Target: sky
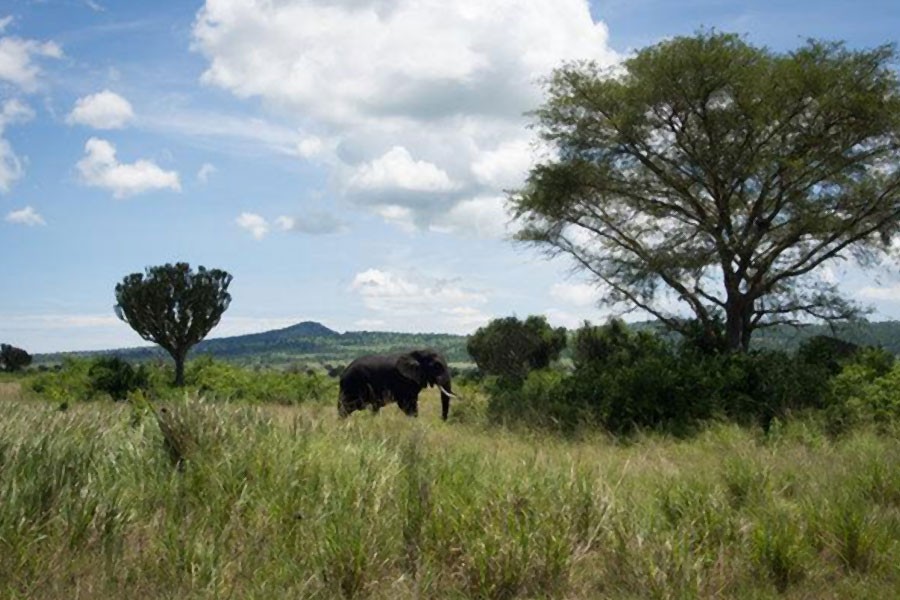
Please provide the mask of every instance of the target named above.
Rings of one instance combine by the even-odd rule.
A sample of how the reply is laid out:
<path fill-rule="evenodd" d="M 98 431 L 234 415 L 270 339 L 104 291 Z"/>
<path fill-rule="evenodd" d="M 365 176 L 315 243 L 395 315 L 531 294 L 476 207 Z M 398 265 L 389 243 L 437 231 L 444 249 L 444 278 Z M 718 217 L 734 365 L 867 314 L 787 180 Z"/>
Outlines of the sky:
<path fill-rule="evenodd" d="M 896 42 L 900 26 L 900 3 L 893 1 L 561 0 L 175 0 L 0 0 L 0 340 L 38 353 L 142 345 L 141 338 L 113 315 L 115 283 L 148 266 L 178 261 L 224 269 L 234 275 L 231 305 L 210 337 L 256 332 L 314 319 L 334 329 L 469 333 L 496 316 L 544 314 L 553 324 L 571 326 L 605 319 L 596 289 L 572 271 L 571 264 L 510 241 L 503 192 L 520 186 L 536 158 L 527 112 L 542 103 L 541 79 L 566 60 L 591 59 L 611 66 L 641 47 L 704 28 L 741 33 L 751 42 L 785 52 L 811 38 L 842 40 L 855 49 Z M 873 308 L 872 319 L 900 319 L 900 273 L 890 268 L 864 274 L 851 268 L 836 272 L 850 295 Z"/>

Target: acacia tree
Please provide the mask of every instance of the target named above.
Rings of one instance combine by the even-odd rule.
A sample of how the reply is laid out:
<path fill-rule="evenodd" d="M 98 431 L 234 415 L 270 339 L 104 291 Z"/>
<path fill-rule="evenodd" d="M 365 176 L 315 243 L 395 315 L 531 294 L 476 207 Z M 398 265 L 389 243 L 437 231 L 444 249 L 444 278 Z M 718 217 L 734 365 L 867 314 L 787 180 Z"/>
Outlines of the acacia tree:
<path fill-rule="evenodd" d="M 178 263 L 145 268 L 145 273 L 134 273 L 127 276 L 114 288 L 117 302 L 114 308 L 117 317 L 130 325 L 143 339 L 154 342 L 168 352 L 175 362 L 175 385 L 182 386 L 184 382 L 184 364 L 189 349 L 203 339 L 218 322 L 230 303 L 231 297 L 227 290 L 233 276 L 220 269 L 207 270 L 201 265 L 195 274 L 187 263 Z"/>
<path fill-rule="evenodd" d="M 5 343 L 0 345 L 0 369 L 10 372 L 17 371 L 30 365 L 32 361 L 32 357 L 28 352 L 23 349 Z"/>
<path fill-rule="evenodd" d="M 747 350 L 754 329 L 813 317 L 832 321 L 858 315 L 860 311 L 819 268 L 842 258 L 868 268 L 890 253 L 900 216 L 900 86 L 892 65 L 898 56 L 892 45 L 856 52 L 839 43 L 811 42 L 785 55 L 748 44 L 737 35 L 705 32 L 647 47 L 615 69 L 606 71 L 592 63 L 573 63 L 556 70 L 548 82 L 548 100 L 535 114 L 537 130 L 554 151 L 554 158 L 532 169 L 524 188 L 511 194 L 510 201 L 524 227 L 518 237 L 554 255 L 568 256 L 608 292 L 605 303 L 643 309 L 673 329 L 683 330 L 687 323 L 672 306 L 672 297 L 688 308 L 710 335 L 723 322 L 725 343 L 730 350 Z"/>

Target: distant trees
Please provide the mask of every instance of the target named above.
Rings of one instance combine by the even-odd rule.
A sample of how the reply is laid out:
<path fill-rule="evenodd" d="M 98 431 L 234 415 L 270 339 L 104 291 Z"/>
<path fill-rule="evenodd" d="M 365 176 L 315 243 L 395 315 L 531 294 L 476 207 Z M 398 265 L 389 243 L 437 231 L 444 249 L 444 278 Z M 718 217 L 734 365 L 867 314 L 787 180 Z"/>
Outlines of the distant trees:
<path fill-rule="evenodd" d="M 560 354 L 566 345 L 566 328 L 552 328 L 547 322 L 545 317 L 531 315 L 524 322 L 515 317 L 510 317 L 495 319 L 485 326 L 478 329 L 468 340 L 467 350 L 481 371 L 487 374 L 498 375 L 514 380 L 524 379 L 530 370 L 545 368 L 554 360 L 558 359 Z"/>
<path fill-rule="evenodd" d="M 11 372 L 20 370 L 31 364 L 32 360 L 32 356 L 26 351 L 20 348 L 7 344 L 0 344 L 0 370 Z"/>
<path fill-rule="evenodd" d="M 851 317 L 860 311 L 822 271 L 822 267 L 848 257 L 863 267 L 890 253 L 900 231 L 900 87 L 896 66 L 898 52 L 891 44 L 857 52 L 837 43 L 812 41 L 787 54 L 751 45 L 737 35 L 703 31 L 695 36 L 674 38 L 643 49 L 610 72 L 590 63 L 572 63 L 557 70 L 549 81 L 547 102 L 535 113 L 542 138 L 554 148 L 553 159 L 533 168 L 523 189 L 511 195 L 512 205 L 525 227 L 518 237 L 554 255 L 568 256 L 606 291 L 604 302 L 645 310 L 674 330 L 694 328 L 673 305 L 676 299 L 707 331 L 704 343 L 712 349 L 718 345 L 718 322 L 724 324 L 722 339 L 728 351 L 748 351 L 754 330 L 806 318 L 833 320 Z"/>
<path fill-rule="evenodd" d="M 230 303 L 231 297 L 227 290 L 233 276 L 220 269 L 207 269 L 200 265 L 195 273 L 186 262 L 145 268 L 145 273 L 134 273 L 127 276 L 114 288 L 117 302 L 114 308 L 117 317 L 127 323 L 144 339 L 156 343 L 169 353 L 175 363 L 175 385 L 180 386 L 184 385 L 184 364 L 189 349 L 203 339 L 217 324 Z"/>

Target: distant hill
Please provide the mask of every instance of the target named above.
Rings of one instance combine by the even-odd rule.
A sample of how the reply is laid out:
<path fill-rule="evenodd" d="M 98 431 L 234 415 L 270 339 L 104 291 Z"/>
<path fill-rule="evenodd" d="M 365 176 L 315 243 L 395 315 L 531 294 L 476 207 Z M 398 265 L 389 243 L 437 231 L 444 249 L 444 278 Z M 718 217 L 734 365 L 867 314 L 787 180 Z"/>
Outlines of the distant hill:
<path fill-rule="evenodd" d="M 825 324 L 813 324 L 796 327 L 784 325 L 758 329 L 754 332 L 751 341 L 751 348 L 756 349 L 781 350 L 788 352 L 794 351 L 806 340 L 815 336 L 830 336 L 862 346 L 881 347 L 900 357 L 900 321 L 892 321 L 872 322 L 862 321 L 845 323 L 832 326 Z M 652 329 L 660 332 L 665 331 L 658 321 L 646 321 L 630 325 L 636 328 Z"/>
<path fill-rule="evenodd" d="M 442 351 L 451 363 L 470 363 L 471 359 L 466 350 L 466 336 L 434 333 L 408 333 L 355 331 L 339 333 L 319 323 L 307 321 L 281 329 L 252 334 L 203 340 L 193 350 L 191 356 L 207 355 L 248 366 L 281 367 L 296 364 L 344 364 L 363 354 L 399 351 L 414 348 L 430 347 Z M 833 327 L 825 325 L 810 325 L 799 328 L 782 326 L 758 330 L 753 336 L 753 347 L 793 351 L 806 339 L 818 335 L 830 335 L 862 346 L 880 346 L 896 355 L 900 355 L 900 321 L 850 323 Z M 164 351 L 156 347 L 144 347 L 88 352 L 41 354 L 35 355 L 35 364 L 59 363 L 65 356 L 82 356 L 115 355 L 138 361 L 168 358 Z M 658 322 L 633 323 L 634 328 L 659 328 Z"/>
<path fill-rule="evenodd" d="M 362 331 L 339 333 L 317 322 L 306 321 L 285 328 L 258 333 L 203 340 L 192 349 L 191 357 L 208 354 L 224 360 L 251 366 L 283 366 L 299 363 L 345 363 L 367 353 L 392 352 L 414 348 L 429 347 L 442 351 L 450 362 L 466 362 L 470 360 L 465 349 L 466 337 L 451 334 L 375 332 Z M 115 355 L 132 360 L 141 361 L 169 357 L 164 351 L 157 347 L 143 347 L 84 352 L 41 354 L 35 355 L 35 364 L 59 363 L 65 356 L 86 356 Z"/>

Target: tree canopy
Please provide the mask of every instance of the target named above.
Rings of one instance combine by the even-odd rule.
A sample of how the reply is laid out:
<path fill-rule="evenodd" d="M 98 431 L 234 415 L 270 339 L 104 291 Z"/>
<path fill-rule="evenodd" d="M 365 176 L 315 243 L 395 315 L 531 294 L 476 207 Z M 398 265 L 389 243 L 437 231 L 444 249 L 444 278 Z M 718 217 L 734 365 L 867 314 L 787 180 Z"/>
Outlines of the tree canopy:
<path fill-rule="evenodd" d="M 222 270 L 199 267 L 194 273 L 186 262 L 145 268 L 145 273 L 134 273 L 127 276 L 114 288 L 117 302 L 114 308 L 117 316 L 132 327 L 143 339 L 156 343 L 169 353 L 175 362 L 175 385 L 183 385 L 184 362 L 190 348 L 205 337 L 217 324 L 230 303 L 231 297 L 227 290 L 233 276 Z"/>
<path fill-rule="evenodd" d="M 0 345 L 0 370 L 11 372 L 20 370 L 30 365 L 32 361 L 32 357 L 28 352 L 23 349 L 5 343 Z"/>
<path fill-rule="evenodd" d="M 754 329 L 811 318 L 835 320 L 857 316 L 861 309 L 843 294 L 823 267 L 843 258 L 868 268 L 891 253 L 900 228 L 900 98 L 894 46 L 852 51 L 840 43 L 812 41 L 787 54 L 751 45 L 737 35 L 705 31 L 645 48 L 619 66 L 606 71 L 591 63 L 573 63 L 556 70 L 547 85 L 548 99 L 535 114 L 537 128 L 554 157 L 532 169 L 525 187 L 511 194 L 511 202 L 524 228 L 518 236 L 553 255 L 568 256 L 604 289 L 606 304 L 643 309 L 676 331 L 686 328 L 685 309 L 713 335 L 722 335 L 729 350 L 747 350 Z"/>

